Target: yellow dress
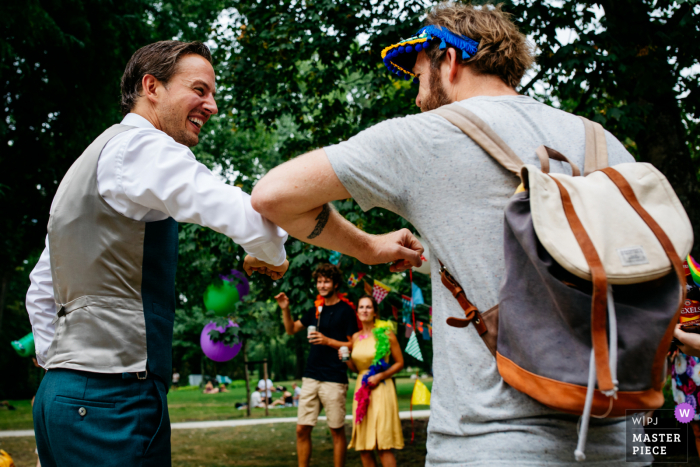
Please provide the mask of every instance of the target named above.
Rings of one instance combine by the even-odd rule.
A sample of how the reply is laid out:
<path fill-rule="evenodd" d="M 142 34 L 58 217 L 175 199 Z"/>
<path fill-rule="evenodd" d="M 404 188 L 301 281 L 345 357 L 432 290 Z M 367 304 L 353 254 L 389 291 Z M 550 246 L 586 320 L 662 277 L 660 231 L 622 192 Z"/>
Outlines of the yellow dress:
<path fill-rule="evenodd" d="M 351 441 L 348 447 L 358 450 L 374 450 L 403 449 L 404 441 L 399 417 L 397 395 L 393 380 L 389 378 L 382 381 L 371 393 L 369 407 L 366 415 L 360 424 L 355 424 L 357 404 L 353 396 L 353 429 Z M 359 372 L 356 383 L 355 392 L 361 387 L 362 377 L 367 373 L 375 355 L 375 337 L 371 335 L 354 343 L 351 357 Z"/>

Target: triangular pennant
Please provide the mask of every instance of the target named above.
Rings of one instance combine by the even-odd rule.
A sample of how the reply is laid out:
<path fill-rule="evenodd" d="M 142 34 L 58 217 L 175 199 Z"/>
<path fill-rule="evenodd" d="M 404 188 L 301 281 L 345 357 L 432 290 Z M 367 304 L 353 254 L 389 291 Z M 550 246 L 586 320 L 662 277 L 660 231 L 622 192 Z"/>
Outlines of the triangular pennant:
<path fill-rule="evenodd" d="M 373 289 L 369 282 L 365 281 L 364 282 L 364 290 L 367 295 L 372 295 L 373 293 Z"/>
<path fill-rule="evenodd" d="M 391 289 L 387 286 L 378 281 L 375 280 L 372 294 L 378 304 L 382 302 L 387 296 Z"/>
<path fill-rule="evenodd" d="M 415 332 L 413 332 L 410 337 L 407 345 L 405 351 L 410 355 L 423 363 L 423 358 L 417 338 Z"/>
<path fill-rule="evenodd" d="M 397 322 L 399 321 L 398 310 L 395 306 L 391 305 L 392 313 L 394 317 L 397 321 Z"/>
<path fill-rule="evenodd" d="M 352 288 L 354 288 L 359 282 L 365 274 L 366 273 L 358 273 L 356 276 L 353 272 L 348 279 L 348 286 Z"/>
<path fill-rule="evenodd" d="M 430 325 L 428 325 L 426 324 L 423 329 L 423 338 L 426 342 L 427 341 L 431 339 L 431 334 Z"/>
<path fill-rule="evenodd" d="M 413 328 L 412 325 L 408 324 L 406 324 L 405 329 L 405 336 L 406 338 L 410 338 L 413 332 Z"/>
<path fill-rule="evenodd" d="M 427 386 L 419 380 L 416 380 L 414 387 L 411 401 L 412 405 L 430 405 L 431 397 L 431 393 Z"/>

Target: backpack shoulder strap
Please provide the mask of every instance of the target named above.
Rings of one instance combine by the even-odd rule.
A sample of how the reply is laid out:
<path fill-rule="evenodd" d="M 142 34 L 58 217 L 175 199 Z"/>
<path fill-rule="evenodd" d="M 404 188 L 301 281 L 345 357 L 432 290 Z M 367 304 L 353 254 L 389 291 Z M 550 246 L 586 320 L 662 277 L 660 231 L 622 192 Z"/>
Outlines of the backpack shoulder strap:
<path fill-rule="evenodd" d="M 492 128 L 472 112 L 457 103 L 453 103 L 431 111 L 431 112 L 441 116 L 460 129 L 506 169 L 519 176 L 524 163 Z"/>
<path fill-rule="evenodd" d="M 608 154 L 604 128 L 600 124 L 579 116 L 584 123 L 585 133 L 585 150 L 584 177 L 595 171 L 608 167 Z"/>

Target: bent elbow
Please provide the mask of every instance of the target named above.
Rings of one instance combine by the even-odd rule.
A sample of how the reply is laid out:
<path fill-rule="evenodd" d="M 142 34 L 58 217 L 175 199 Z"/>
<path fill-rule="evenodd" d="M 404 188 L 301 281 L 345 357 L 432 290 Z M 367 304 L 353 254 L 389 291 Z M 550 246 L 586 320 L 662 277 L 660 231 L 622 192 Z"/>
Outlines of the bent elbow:
<path fill-rule="evenodd" d="M 274 204 L 272 201 L 273 197 L 264 180 L 261 180 L 254 188 L 251 194 L 251 204 L 254 210 L 261 214 L 263 216 L 269 219 L 270 218 L 268 214 L 274 209 Z"/>

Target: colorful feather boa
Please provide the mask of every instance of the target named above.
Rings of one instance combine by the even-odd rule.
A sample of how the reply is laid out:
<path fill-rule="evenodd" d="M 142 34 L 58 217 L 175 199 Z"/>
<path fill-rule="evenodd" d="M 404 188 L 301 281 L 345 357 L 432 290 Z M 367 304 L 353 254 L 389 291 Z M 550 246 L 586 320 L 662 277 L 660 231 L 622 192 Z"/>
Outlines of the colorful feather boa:
<path fill-rule="evenodd" d="M 367 382 L 370 377 L 382 372 L 389 368 L 389 363 L 385 360 L 390 354 L 391 350 L 390 346 L 389 333 L 393 328 L 394 323 L 387 321 L 383 321 L 377 320 L 374 328 L 372 332 L 375 338 L 375 355 L 372 364 L 367 373 L 363 376 L 360 389 L 356 390 L 355 397 L 357 404 L 355 416 L 355 423 L 360 425 L 367 413 L 370 401 L 371 391 L 376 387 Z"/>

